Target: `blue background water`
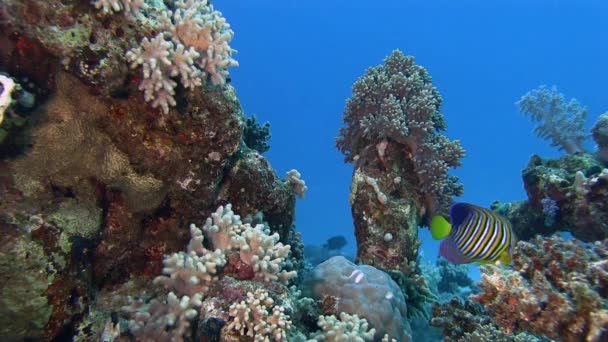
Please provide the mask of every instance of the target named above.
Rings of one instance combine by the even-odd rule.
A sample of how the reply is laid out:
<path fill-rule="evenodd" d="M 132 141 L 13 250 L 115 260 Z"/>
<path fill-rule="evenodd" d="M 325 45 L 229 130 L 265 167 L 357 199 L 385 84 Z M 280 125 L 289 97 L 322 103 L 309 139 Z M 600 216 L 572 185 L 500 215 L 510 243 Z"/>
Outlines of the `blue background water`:
<path fill-rule="evenodd" d="M 467 151 L 463 166 L 454 172 L 465 185 L 465 194 L 461 200 L 487 206 L 494 200 L 509 201 L 525 199 L 520 173 L 533 153 L 552 158 L 563 154 L 532 134 L 533 125 L 515 107 L 514 102 L 528 91 L 542 84 L 555 85 L 569 98 L 574 97 L 589 108 L 589 127 L 608 106 L 608 1 L 474 0 L 361 1 L 329 0 L 215 0 L 215 7 L 224 13 L 236 34 L 231 45 L 239 51 L 236 57 L 241 66 L 231 70 L 231 77 L 247 115 L 257 114 L 259 121 L 271 121 L 271 149 L 266 155 L 282 177 L 292 167 L 301 171 L 309 189 L 305 199 L 297 202 L 297 228 L 302 232 L 306 243 L 321 244 L 331 235 L 344 234 L 349 240 L 348 252 L 354 253 L 355 245 L 348 196 L 353 166 L 344 163 L 334 144 L 346 99 L 350 96 L 351 85 L 368 67 L 378 65 L 395 48 L 415 56 L 418 63 L 427 68 L 444 99 L 443 111 L 448 123 L 447 136 L 461 140 Z M 427 230 L 422 230 L 424 256 L 433 261 L 437 252 L 437 242 L 430 240 Z"/>

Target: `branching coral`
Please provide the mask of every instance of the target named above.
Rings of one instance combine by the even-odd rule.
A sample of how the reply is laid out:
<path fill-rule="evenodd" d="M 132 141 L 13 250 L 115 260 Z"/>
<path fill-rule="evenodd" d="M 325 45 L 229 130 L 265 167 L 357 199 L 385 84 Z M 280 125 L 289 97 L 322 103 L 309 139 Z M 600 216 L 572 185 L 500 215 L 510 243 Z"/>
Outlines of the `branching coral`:
<path fill-rule="evenodd" d="M 198 312 L 210 290 L 217 282 L 219 278 L 226 275 L 227 255 L 238 256 L 241 262 L 250 266 L 253 272 L 252 279 L 267 282 L 280 281 L 285 282 L 297 276 L 295 271 L 288 272 L 282 269 L 291 246 L 280 243 L 278 234 L 268 235 L 261 223 L 253 227 L 249 224 L 243 224 L 239 215 L 235 215 L 230 204 L 220 207 L 207 220 L 202 230 L 193 224 L 190 227 L 191 239 L 186 250 L 165 256 L 163 274 L 155 279 L 154 283 L 163 285 L 169 292 L 164 302 L 154 299 L 147 303 L 138 298 L 122 310 L 130 316 L 130 333 L 143 340 L 180 341 L 190 325 L 190 321 L 198 316 Z M 249 292 L 247 300 L 230 308 L 231 314 L 235 319 L 230 325 L 231 329 L 246 331 L 248 336 L 254 336 L 257 341 L 263 341 L 269 336 L 278 341 L 284 340 L 285 332 L 291 324 L 282 306 L 272 305 L 273 301 L 267 292 L 256 291 L 255 295 Z M 205 233 L 208 237 L 214 250 L 204 247 Z"/>
<path fill-rule="evenodd" d="M 234 214 L 231 203 L 225 206 L 221 206 L 208 217 L 202 229 L 210 240 L 214 248 L 226 251 L 237 249 L 241 244 L 242 240 L 240 236 L 246 227 L 243 224 L 239 215 Z"/>
<path fill-rule="evenodd" d="M 318 321 L 321 331 L 314 336 L 314 341 L 337 342 L 356 342 L 373 341 L 376 330 L 369 327 L 367 320 L 359 318 L 356 314 L 352 315 L 342 312 L 337 319 L 335 315 L 325 316 L 321 315 Z"/>
<path fill-rule="evenodd" d="M 517 251 L 514 256 L 514 272 L 505 271 L 493 266 L 485 267 L 482 281 L 480 285 L 482 292 L 474 298 L 484 305 L 496 322 L 508 332 L 519 330 L 545 335 L 550 338 L 562 341 L 599 341 L 606 337 L 605 331 L 608 327 L 608 303 L 605 296 L 608 287 L 608 239 L 588 247 L 574 240 L 567 241 L 556 236 L 545 239 L 538 237 L 532 242 L 519 242 Z"/>
<path fill-rule="evenodd" d="M 308 188 L 305 183 L 305 182 L 302 178 L 301 173 L 295 169 L 293 169 L 287 172 L 287 181 L 292 187 L 294 191 L 300 198 L 304 198 L 305 193 L 308 189 Z"/>
<path fill-rule="evenodd" d="M 235 318 L 226 326 L 226 329 L 239 331 L 242 336 L 249 336 L 254 337 L 254 341 L 259 342 L 271 341 L 282 342 L 287 341 L 287 332 L 291 327 L 292 322 L 286 314 L 284 306 L 275 304 L 267 291 L 259 289 L 254 293 L 248 292 L 246 300 L 233 304 L 230 308 L 230 315 Z"/>
<path fill-rule="evenodd" d="M 187 69 L 195 71 L 197 69 L 191 69 L 193 58 L 180 58 L 181 64 L 173 64 L 169 58 L 174 58 L 173 54 L 175 50 L 172 42 L 165 40 L 164 33 L 160 33 L 150 40 L 147 37 L 143 39 L 139 46 L 131 50 L 127 54 L 127 58 L 131 64 L 132 69 L 142 64 L 143 78 L 138 88 L 144 92 L 144 99 L 148 102 L 152 102 L 153 109 L 159 106 L 168 114 L 169 106 L 175 106 L 176 102 L 174 98 L 176 83 L 171 77 L 172 70 L 182 70 Z M 187 64 L 188 60 L 192 63 Z"/>
<path fill-rule="evenodd" d="M 123 311 L 131 316 L 129 323 L 129 329 L 132 334 L 144 341 L 181 341 L 193 318 L 198 316 L 197 308 L 201 306 L 203 297 L 207 292 L 211 283 L 217 279 L 216 275 L 218 268 L 226 264 L 225 256 L 222 250 L 218 249 L 212 252 L 203 247 L 204 235 L 194 224 L 190 228 L 192 238 L 186 252 L 173 253 L 165 258 L 163 274 L 153 281 L 171 290 L 163 302 L 153 298 L 148 304 L 140 299 L 132 301 L 129 306 L 123 307 Z"/>
<path fill-rule="evenodd" d="M 184 335 L 191 325 L 191 320 L 198 316 L 198 311 L 193 306 L 189 297 L 183 296 L 180 300 L 173 292 L 169 292 L 165 300 L 161 301 L 154 299 L 147 303 L 140 299 L 132 301 L 131 304 L 122 308 L 124 312 L 129 314 L 133 317 L 129 322 L 129 331 L 141 341 L 176 342 L 184 341 Z"/>
<path fill-rule="evenodd" d="M 369 69 L 353 84 L 352 95 L 347 101 L 343 117 L 345 126 L 341 128 L 336 144 L 338 149 L 344 154 L 346 162 L 353 162 L 355 166 L 351 185 L 350 200 L 357 241 L 357 258 L 360 262 L 390 271 L 402 280 L 399 284 L 407 295 L 409 307 L 422 307 L 429 293 L 416 264 L 419 243 L 417 226 L 427 225 L 433 215 L 447 212 L 453 196 L 461 194 L 463 190 L 456 177 L 448 175 L 449 169 L 460 165 L 460 158 L 464 156 L 464 150 L 458 141 L 451 141 L 440 133 L 446 129 L 446 123 L 440 111 L 442 99 L 425 68 L 415 64 L 414 57 L 404 55 L 401 51 L 396 50 L 384 60 L 384 64 Z"/>
<path fill-rule="evenodd" d="M 220 248 L 212 252 L 203 247 L 204 236 L 199 228 L 198 229 L 193 223 L 190 227 L 191 239 L 186 252 L 178 252 L 166 257 L 163 262 L 165 266 L 163 270 L 164 275 L 155 278 L 154 283 L 161 284 L 166 288 L 175 290 L 180 294 L 189 296 L 195 300 L 195 303 L 199 303 L 203 296 L 207 291 L 211 282 L 217 280 L 216 276 L 218 269 L 226 264 L 225 254 Z"/>
<path fill-rule="evenodd" d="M 212 242 L 214 248 L 226 251 L 238 250 L 241 261 L 252 267 L 255 280 L 266 281 L 280 281 L 285 282 L 297 276 L 296 272 L 283 270 L 283 265 L 292 247 L 281 244 L 278 233 L 269 235 L 263 224 L 258 224 L 253 227 L 249 223 L 243 224 L 239 216 L 233 213 L 232 207 L 229 203 L 226 207 L 221 207 L 208 218 L 203 229 Z"/>
<path fill-rule="evenodd" d="M 152 102 L 152 107 L 161 107 L 164 113 L 168 113 L 170 106 L 175 106 L 175 89 L 177 82 L 173 79 L 179 77 L 182 85 L 186 88 L 192 88 L 202 85 L 204 80 L 209 79 L 213 85 L 224 84 L 228 75 L 227 67 L 238 66 L 237 62 L 230 56 L 236 51 L 228 45 L 234 34 L 226 20 L 207 0 L 198 1 L 192 0 L 177 0 L 175 4 L 175 11 L 163 10 L 160 19 L 163 30 L 152 39 L 144 38 L 140 45 L 128 51 L 126 56 L 133 69 L 141 65 L 143 78 L 139 86 L 140 90 L 144 91 L 144 97 L 147 102 Z"/>
<path fill-rule="evenodd" d="M 531 120 L 538 124 L 534 131 L 539 137 L 551 141 L 551 145 L 564 150 L 570 154 L 584 151 L 583 142 L 587 136 L 584 125 L 587 118 L 588 113 L 586 108 L 580 105 L 576 99 L 572 99 L 566 104 L 563 94 L 559 93 L 555 85 L 550 89 L 543 85 L 536 89 L 532 90 L 523 96 L 516 104 L 519 108 L 521 112 L 529 116 Z"/>
<path fill-rule="evenodd" d="M 279 235 L 276 233 L 272 235 L 266 234 L 263 230 L 263 225 L 257 225 L 254 227 L 248 226 L 241 235 L 243 239 L 240 248 L 240 260 L 247 264 L 251 265 L 255 274 L 253 279 L 266 282 L 273 281 L 280 281 L 284 283 L 297 276 L 295 271 L 289 271 L 282 270 L 282 266 L 288 255 L 291 247 L 283 245 L 279 240 Z"/>
<path fill-rule="evenodd" d="M 353 95 L 347 102 L 343 117 L 346 127 L 341 128 L 336 147 L 345 155 L 345 161 L 352 162 L 364 157 L 370 151 L 376 150 L 381 160 L 387 159 L 384 153 L 387 144 L 395 143 L 401 146 L 405 155 L 412 160 L 419 179 L 419 192 L 428 194 L 436 202 L 448 202 L 452 195 L 461 195 L 462 189 L 455 179 L 447 175 L 449 169 L 460 165 L 459 159 L 464 156 L 464 151 L 458 141 L 451 141 L 439 133 L 447 127 L 440 111 L 442 98 L 431 82 L 431 77 L 423 67 L 415 64 L 413 56 L 406 56 L 400 50 L 396 50 L 386 58 L 383 65 L 368 69 L 365 75 L 357 80 L 353 86 Z"/>
<path fill-rule="evenodd" d="M 144 0 L 95 0 L 93 4 L 97 9 L 101 9 L 103 12 L 107 14 L 115 12 L 124 11 L 125 16 L 136 16 L 139 12 L 139 10 L 147 8 L 147 5 Z"/>

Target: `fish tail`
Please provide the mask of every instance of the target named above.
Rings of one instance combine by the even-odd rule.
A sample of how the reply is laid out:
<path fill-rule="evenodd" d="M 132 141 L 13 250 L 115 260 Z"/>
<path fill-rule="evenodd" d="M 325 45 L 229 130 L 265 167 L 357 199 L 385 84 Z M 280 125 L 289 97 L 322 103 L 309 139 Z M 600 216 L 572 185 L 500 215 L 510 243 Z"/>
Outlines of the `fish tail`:
<path fill-rule="evenodd" d="M 450 223 L 442 216 L 437 215 L 432 218 L 430 229 L 431 228 L 432 237 L 436 240 L 443 239 L 448 236 L 452 228 Z"/>

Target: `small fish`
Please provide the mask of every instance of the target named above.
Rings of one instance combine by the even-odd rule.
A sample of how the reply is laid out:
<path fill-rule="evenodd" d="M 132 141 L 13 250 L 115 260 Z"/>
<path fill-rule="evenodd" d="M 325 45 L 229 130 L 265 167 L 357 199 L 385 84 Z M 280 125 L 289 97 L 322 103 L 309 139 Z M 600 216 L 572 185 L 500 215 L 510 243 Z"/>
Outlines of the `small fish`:
<path fill-rule="evenodd" d="M 431 232 L 434 239 L 444 239 L 440 246 L 440 254 L 452 263 L 459 264 L 477 262 L 484 264 L 497 263 L 508 265 L 512 263 L 512 255 L 515 239 L 510 223 L 503 217 L 490 210 L 469 203 L 456 203 L 450 207 L 450 217 L 451 225 L 443 216 L 433 216 L 431 224 Z"/>
<path fill-rule="evenodd" d="M 339 236 L 334 236 L 328 239 L 324 245 L 322 247 L 328 250 L 340 250 L 347 244 L 347 240 L 344 236 L 338 235 Z"/>

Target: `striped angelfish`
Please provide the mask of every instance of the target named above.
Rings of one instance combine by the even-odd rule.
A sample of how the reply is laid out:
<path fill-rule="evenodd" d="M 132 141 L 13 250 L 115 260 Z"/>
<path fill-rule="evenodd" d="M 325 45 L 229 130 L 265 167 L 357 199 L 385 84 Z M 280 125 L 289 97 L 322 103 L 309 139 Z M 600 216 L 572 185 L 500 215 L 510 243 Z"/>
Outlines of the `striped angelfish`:
<path fill-rule="evenodd" d="M 459 264 L 474 262 L 485 263 L 500 263 L 508 265 L 512 262 L 513 247 L 516 242 L 510 223 L 503 217 L 492 211 L 478 206 L 466 203 L 457 203 L 450 206 L 450 224 L 443 216 L 434 216 L 431 225 L 431 232 L 434 239 L 444 239 L 440 246 L 440 254 L 452 263 Z"/>

